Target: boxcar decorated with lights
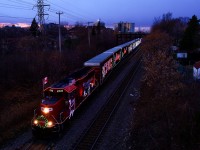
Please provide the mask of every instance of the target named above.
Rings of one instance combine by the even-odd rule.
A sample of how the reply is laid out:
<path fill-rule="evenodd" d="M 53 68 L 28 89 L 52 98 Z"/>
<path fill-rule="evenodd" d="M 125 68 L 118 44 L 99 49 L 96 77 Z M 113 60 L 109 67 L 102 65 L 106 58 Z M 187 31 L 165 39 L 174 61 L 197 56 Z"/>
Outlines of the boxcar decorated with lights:
<path fill-rule="evenodd" d="M 31 122 L 33 135 L 43 132 L 47 132 L 49 131 L 55 133 L 59 133 L 62 131 L 64 122 L 71 119 L 73 116 L 75 111 L 95 90 L 97 88 L 102 84 L 112 71 L 113 68 L 117 66 L 117 64 L 121 62 L 128 54 L 135 50 L 136 47 L 141 43 L 141 39 L 137 39 L 110 49 L 100 54 L 85 62 L 83 68 L 73 73 L 62 80 L 53 84 L 45 89 L 44 90 L 44 97 L 41 102 L 40 107 L 34 111 L 34 116 Z"/>

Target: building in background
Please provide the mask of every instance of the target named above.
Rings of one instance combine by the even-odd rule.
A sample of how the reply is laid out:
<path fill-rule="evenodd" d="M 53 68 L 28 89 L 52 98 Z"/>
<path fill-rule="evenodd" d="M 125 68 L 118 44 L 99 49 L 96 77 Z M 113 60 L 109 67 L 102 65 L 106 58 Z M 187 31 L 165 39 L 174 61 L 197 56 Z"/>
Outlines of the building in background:
<path fill-rule="evenodd" d="M 120 33 L 134 33 L 135 31 L 135 23 L 121 22 L 117 24 L 115 28 L 115 30 L 116 30 Z"/>
<path fill-rule="evenodd" d="M 99 19 L 95 22 L 94 22 L 93 26 L 96 27 L 105 28 L 105 23 Z"/>
<path fill-rule="evenodd" d="M 115 24 L 114 30 L 115 30 L 116 39 L 116 43 L 118 44 L 122 44 L 129 41 L 139 38 L 141 38 L 148 34 L 147 32 L 138 32 L 135 27 L 135 23 L 122 22 L 118 22 L 120 23 Z"/>

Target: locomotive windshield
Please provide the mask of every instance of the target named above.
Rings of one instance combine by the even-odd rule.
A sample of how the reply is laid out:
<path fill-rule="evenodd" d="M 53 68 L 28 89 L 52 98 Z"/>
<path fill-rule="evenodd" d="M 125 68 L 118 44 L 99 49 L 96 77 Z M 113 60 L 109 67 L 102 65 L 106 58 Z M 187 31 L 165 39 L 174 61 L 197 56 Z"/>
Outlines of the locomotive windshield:
<path fill-rule="evenodd" d="M 49 92 L 45 92 L 44 94 L 44 98 L 42 100 L 42 104 L 53 104 L 57 102 L 57 101 L 63 97 L 63 92 L 59 93 Z"/>

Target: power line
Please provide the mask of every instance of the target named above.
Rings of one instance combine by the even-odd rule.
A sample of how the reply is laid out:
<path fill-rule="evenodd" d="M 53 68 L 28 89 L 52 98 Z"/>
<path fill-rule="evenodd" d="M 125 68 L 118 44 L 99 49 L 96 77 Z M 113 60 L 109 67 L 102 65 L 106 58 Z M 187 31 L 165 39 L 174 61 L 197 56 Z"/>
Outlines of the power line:
<path fill-rule="evenodd" d="M 28 2 L 21 0 L 16 0 L 22 3 L 33 5 L 35 4 Z"/>
<path fill-rule="evenodd" d="M 69 14 L 67 15 L 63 14 L 65 15 L 63 16 L 70 17 L 69 20 L 70 18 L 74 18 L 78 19 L 76 18 L 83 19 L 81 18 L 76 16 L 68 13 L 67 12 L 63 12 Z M 58 11 L 54 9 L 50 9 L 49 11 L 53 13 L 56 13 Z"/>
<path fill-rule="evenodd" d="M 32 18 L 19 17 L 7 16 L 0 16 L 0 17 L 5 18 L 10 18 L 23 19 L 34 19 Z"/>
<path fill-rule="evenodd" d="M 27 5 L 31 6 L 35 5 L 34 4 L 20 0 L 15 1 L 13 0 L 8 0 L 8 1 L 16 3 L 17 4 L 24 5 L 28 6 Z"/>
<path fill-rule="evenodd" d="M 70 2 L 72 1 L 68 1 L 66 2 L 74 8 L 76 8 L 77 11 L 78 9 L 79 13 L 81 11 L 82 12 L 81 15 L 84 14 L 86 14 L 90 16 L 91 14 L 88 12 L 87 12 L 80 7 L 77 7 L 77 5 L 75 5 L 72 3 Z M 63 0 L 59 0 L 62 1 L 63 3 L 67 3 Z M 92 18 L 89 18 L 90 21 L 91 19 L 94 20 Z M 77 13 L 76 11 L 75 13 Z"/>
<path fill-rule="evenodd" d="M 17 2 L 12 0 L 10 0 L 6 1 L 9 3 L 0 3 L 0 7 L 12 9 L 24 10 L 28 11 L 27 10 L 29 11 L 33 9 L 30 9 L 33 7 L 29 7 L 33 4 L 27 4 L 29 3 L 25 4 L 26 3 L 23 4 L 19 3 L 20 1 Z M 24 19 L 30 19 L 32 18 L 22 17 L 17 17 L 3 14 L 5 15 L 1 16 L 1 17 L 5 18 L 9 18 Z M 8 1 L 13 2 L 11 5 Z M 16 4 L 13 4 L 14 3 Z"/>
<path fill-rule="evenodd" d="M 14 5 L 10 4 L 0 3 L 1 5 L 6 7 L 7 6 L 11 7 L 24 8 L 29 8 L 27 7 L 20 6 L 18 5 Z"/>
<path fill-rule="evenodd" d="M 70 10 L 68 10 L 64 7 L 60 6 L 60 3 L 58 4 L 53 3 L 47 0 L 46 1 L 47 2 L 51 4 L 51 5 L 51 9 L 48 10 L 50 14 L 46 13 L 46 6 L 50 6 L 50 5 L 44 4 L 44 1 L 46 0 L 33 0 L 33 1 L 38 3 L 35 5 L 31 3 L 24 0 L 7 0 L 6 2 L 2 3 L 0 3 L 0 7 L 15 9 L 19 9 L 37 11 L 32 9 L 31 9 L 33 6 L 38 8 L 37 9 L 38 23 L 39 21 L 41 28 L 43 23 L 44 25 L 45 21 L 44 17 L 47 15 L 51 17 L 56 18 L 54 14 L 59 11 L 58 10 L 58 9 L 62 11 L 63 12 L 63 16 L 68 18 L 68 20 L 76 21 L 81 20 L 79 21 L 84 20 L 84 22 L 87 22 L 87 20 L 94 20 L 92 19 L 87 19 L 90 17 L 86 17 L 82 14 L 86 14 L 84 13 L 78 12 Z M 78 7 L 74 7 L 73 5 L 73 8 L 78 8 L 80 10 Z M 62 4 L 62 2 L 65 2 L 60 0 Z M 13 3 L 8 3 L 11 2 Z M 71 6 L 71 3 L 70 4 Z"/>
<path fill-rule="evenodd" d="M 71 18 L 85 20 L 85 21 L 89 19 L 86 19 L 86 17 L 82 15 L 84 13 L 81 14 L 73 11 L 67 10 L 67 9 L 56 4 L 48 1 L 48 3 L 52 4 L 50 5 L 56 7 L 60 9 L 66 14 L 63 15 L 69 18 L 67 19 Z M 51 10 L 58 11 L 56 10 L 51 8 Z"/>
<path fill-rule="evenodd" d="M 31 10 L 33 9 L 22 7 L 18 7 L 6 6 L 0 6 L 1 7 L 6 8 L 19 9 L 27 10 Z"/>

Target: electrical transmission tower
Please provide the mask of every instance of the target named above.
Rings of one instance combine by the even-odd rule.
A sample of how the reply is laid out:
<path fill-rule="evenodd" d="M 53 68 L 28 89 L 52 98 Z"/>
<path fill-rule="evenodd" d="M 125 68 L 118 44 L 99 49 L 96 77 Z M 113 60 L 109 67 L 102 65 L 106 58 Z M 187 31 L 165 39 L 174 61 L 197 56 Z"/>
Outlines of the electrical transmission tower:
<path fill-rule="evenodd" d="M 43 32 L 44 32 L 44 26 L 43 26 L 45 22 L 44 16 L 47 15 L 49 15 L 45 13 L 44 8 L 45 6 L 49 6 L 51 5 L 44 4 L 44 0 L 37 0 L 37 1 L 38 15 L 37 13 L 38 17 L 38 21 L 40 26 L 40 31 Z"/>

